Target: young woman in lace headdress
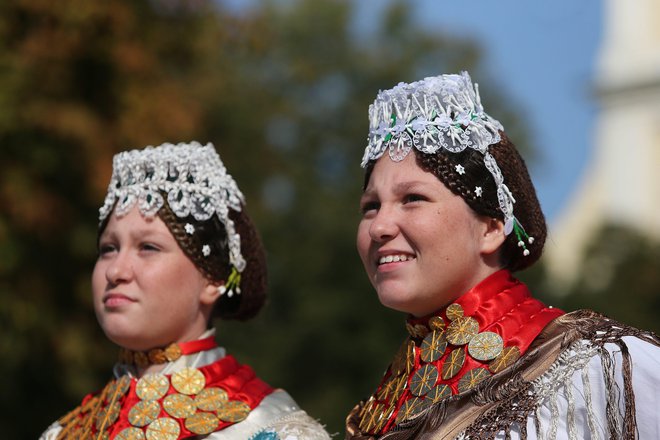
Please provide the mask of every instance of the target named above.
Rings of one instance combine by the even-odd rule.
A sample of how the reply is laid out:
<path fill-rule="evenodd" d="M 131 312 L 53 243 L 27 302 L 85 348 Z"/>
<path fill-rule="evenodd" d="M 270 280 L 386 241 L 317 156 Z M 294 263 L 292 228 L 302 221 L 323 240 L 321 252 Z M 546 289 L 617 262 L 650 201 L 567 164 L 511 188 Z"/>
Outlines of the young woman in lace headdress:
<path fill-rule="evenodd" d="M 212 145 L 190 144 L 168 144 L 120 153 L 113 160 L 113 173 L 104 205 L 100 210 L 99 255 L 92 275 L 93 303 L 99 323 L 109 339 L 121 347 L 119 361 L 113 369 L 113 377 L 101 391 L 85 396 L 80 406 L 57 421 L 43 434 L 42 439 L 142 439 L 169 440 L 189 438 L 232 439 L 329 439 L 328 435 L 318 423 L 301 410 L 285 391 L 273 388 L 258 378 L 250 367 L 239 363 L 216 344 L 212 318 L 248 320 L 263 307 L 266 295 L 266 270 L 264 249 L 257 233 L 245 210 L 243 196 Z"/>
<path fill-rule="evenodd" d="M 484 112 L 477 89 L 466 72 L 459 75 L 442 75 L 380 92 L 370 110 L 370 134 L 362 164 L 366 171 L 357 246 L 367 274 L 383 305 L 409 314 L 406 323 L 408 334 L 372 395 L 358 404 L 347 417 L 347 439 L 560 438 L 660 438 L 660 423 L 657 412 L 660 397 L 660 341 L 657 336 L 622 325 L 590 311 L 567 313 L 537 301 L 512 272 L 527 268 L 539 259 L 546 237 L 545 220 L 523 160 L 505 134 L 500 123 Z"/>

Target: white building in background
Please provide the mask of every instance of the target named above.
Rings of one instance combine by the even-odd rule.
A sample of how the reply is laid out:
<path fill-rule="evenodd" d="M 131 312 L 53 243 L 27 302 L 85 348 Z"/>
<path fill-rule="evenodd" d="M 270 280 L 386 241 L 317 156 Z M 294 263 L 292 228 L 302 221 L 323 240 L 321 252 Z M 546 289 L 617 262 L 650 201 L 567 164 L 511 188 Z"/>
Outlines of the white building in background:
<path fill-rule="evenodd" d="M 554 276 L 569 283 L 581 269 L 581 259 L 584 248 L 602 223 L 609 222 L 622 224 L 641 231 L 655 239 L 660 239 L 660 0 L 607 0 L 604 7 L 603 38 L 599 56 L 595 84 L 595 93 L 600 109 L 595 127 L 592 157 L 577 190 L 556 222 L 552 225 L 545 260 Z"/>

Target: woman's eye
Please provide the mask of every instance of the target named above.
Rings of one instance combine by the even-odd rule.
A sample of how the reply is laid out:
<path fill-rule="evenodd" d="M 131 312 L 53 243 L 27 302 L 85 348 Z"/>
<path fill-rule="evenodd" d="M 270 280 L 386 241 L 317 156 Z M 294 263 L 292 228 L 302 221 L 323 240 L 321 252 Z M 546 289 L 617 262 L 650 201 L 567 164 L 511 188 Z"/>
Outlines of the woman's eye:
<path fill-rule="evenodd" d="M 404 203 L 407 203 L 421 201 L 425 201 L 428 199 L 427 198 L 421 195 L 417 194 L 409 194 L 404 197 Z"/>
<path fill-rule="evenodd" d="M 366 202 L 361 205 L 361 210 L 362 214 L 365 214 L 371 211 L 377 210 L 379 207 L 379 203 L 374 201 L 370 202 Z"/>
<path fill-rule="evenodd" d="M 99 251 L 98 251 L 100 256 L 106 255 L 117 250 L 116 246 L 111 244 L 102 244 L 100 245 L 99 246 Z"/>
<path fill-rule="evenodd" d="M 141 250 L 148 251 L 159 251 L 160 249 L 157 245 L 150 243 L 143 243 L 140 247 Z"/>

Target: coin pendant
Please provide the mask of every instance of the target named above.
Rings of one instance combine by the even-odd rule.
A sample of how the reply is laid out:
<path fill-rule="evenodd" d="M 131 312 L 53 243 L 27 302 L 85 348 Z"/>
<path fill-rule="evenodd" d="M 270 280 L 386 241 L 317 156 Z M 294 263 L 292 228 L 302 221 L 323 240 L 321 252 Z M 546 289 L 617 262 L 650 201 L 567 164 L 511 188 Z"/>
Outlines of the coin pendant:
<path fill-rule="evenodd" d="M 438 371 L 434 364 L 426 364 L 415 372 L 412 377 L 410 383 L 410 390 L 413 395 L 418 396 L 425 396 L 435 385 L 438 378 Z"/>
<path fill-rule="evenodd" d="M 479 383 L 486 379 L 491 375 L 489 371 L 485 368 L 478 367 L 468 371 L 461 377 L 458 383 L 458 389 L 460 393 L 464 392 L 474 387 Z"/>
<path fill-rule="evenodd" d="M 465 359 L 465 352 L 463 348 L 458 348 L 453 350 L 445 360 L 442 366 L 442 373 L 441 375 L 442 379 L 447 380 L 454 377 L 460 370 L 463 366 Z"/>
<path fill-rule="evenodd" d="M 452 394 L 451 388 L 445 384 L 438 384 L 427 394 L 427 398 L 431 399 L 435 403 L 446 398 L 451 396 Z"/>
<path fill-rule="evenodd" d="M 137 403 L 129 410 L 128 419 L 131 424 L 136 427 L 142 427 L 147 425 L 154 421 L 158 416 L 160 412 L 160 406 L 158 402 L 154 400 L 145 400 Z"/>
<path fill-rule="evenodd" d="M 474 336 L 470 341 L 468 345 L 468 352 L 473 358 L 482 361 L 489 361 L 499 356 L 503 349 L 503 341 L 499 334 L 492 332 L 483 332 Z"/>
<path fill-rule="evenodd" d="M 241 401 L 230 401 L 225 403 L 217 410 L 217 414 L 220 419 L 227 422 L 235 423 L 239 422 L 243 420 L 247 417 L 251 410 L 250 406 L 246 403 Z"/>
<path fill-rule="evenodd" d="M 205 377 L 201 371 L 195 368 L 187 367 L 173 374 L 171 377 L 172 386 L 180 393 L 190 395 L 198 394 L 204 387 L 206 383 Z"/>
<path fill-rule="evenodd" d="M 428 363 L 433 362 L 440 358 L 444 352 L 447 346 L 447 342 L 443 331 L 433 331 L 426 336 L 422 342 L 421 347 L 421 354 L 420 356 L 423 361 Z"/>
<path fill-rule="evenodd" d="M 450 305 L 449 305 L 446 310 L 446 315 L 448 319 L 452 321 L 458 318 L 462 318 L 464 315 L 464 311 L 461 305 L 454 303 Z"/>
<path fill-rule="evenodd" d="M 451 324 L 447 327 L 446 338 L 448 342 L 454 345 L 463 345 L 468 343 L 474 336 L 478 334 L 479 328 L 478 322 L 473 317 L 460 317 L 453 320 Z"/>
<path fill-rule="evenodd" d="M 169 389 L 169 382 L 166 376 L 157 372 L 156 374 L 148 374 L 139 379 L 136 385 L 136 393 L 141 400 L 157 400 L 166 394 Z"/>
<path fill-rule="evenodd" d="M 196 408 L 193 399 L 189 396 L 182 394 L 171 394 L 163 399 L 163 409 L 170 415 L 177 418 L 184 418 L 192 416 L 196 412 Z"/>
<path fill-rule="evenodd" d="M 195 397 L 194 402 L 197 407 L 201 410 L 208 411 L 217 411 L 224 403 L 228 401 L 228 394 L 224 389 L 217 387 L 208 387 L 203 390 Z"/>
<path fill-rule="evenodd" d="M 503 349 L 499 356 L 489 363 L 489 368 L 493 373 L 497 373 L 501 371 L 515 362 L 520 358 L 520 349 L 516 346 L 511 346 Z"/>
<path fill-rule="evenodd" d="M 159 418 L 147 426 L 146 435 L 147 440 L 174 440 L 178 439 L 180 432 L 180 426 L 174 419 L 166 418 Z"/>
<path fill-rule="evenodd" d="M 130 427 L 122 430 L 115 438 L 115 440 L 144 440 L 145 438 L 144 432 L 140 428 Z"/>
<path fill-rule="evenodd" d="M 188 430 L 196 434 L 201 435 L 209 434 L 215 431 L 219 424 L 219 419 L 214 414 L 206 412 L 199 412 L 185 419 L 185 425 Z"/>

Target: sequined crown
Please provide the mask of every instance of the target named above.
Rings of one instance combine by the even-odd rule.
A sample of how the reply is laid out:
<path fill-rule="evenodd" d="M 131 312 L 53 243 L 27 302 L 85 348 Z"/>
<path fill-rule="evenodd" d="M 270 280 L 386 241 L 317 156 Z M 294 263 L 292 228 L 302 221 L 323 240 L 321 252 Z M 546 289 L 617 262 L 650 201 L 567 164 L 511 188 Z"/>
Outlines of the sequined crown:
<path fill-rule="evenodd" d="M 493 176 L 497 190 L 498 203 L 504 217 L 506 234 L 511 233 L 516 227 L 522 230 L 522 226 L 515 219 L 513 211 L 514 198 L 506 184 L 494 157 L 488 151 L 489 146 L 502 140 L 499 133 L 503 128 L 500 122 L 485 113 L 481 101 L 477 84 L 473 84 L 467 71 L 460 74 L 452 74 L 429 77 L 417 82 L 399 84 L 393 88 L 379 92 L 374 102 L 369 108 L 369 121 L 370 125 L 368 141 L 361 164 L 364 168 L 369 161 L 378 160 L 387 150 L 392 160 L 397 161 L 403 160 L 413 147 L 424 153 L 433 154 L 443 149 L 452 153 L 459 153 L 469 147 L 483 154 L 485 166 Z M 457 173 L 462 174 L 463 167 L 457 166 Z"/>
<path fill-rule="evenodd" d="M 181 218 L 191 215 L 198 221 L 205 221 L 216 215 L 223 224 L 227 232 L 230 262 L 240 273 L 244 268 L 246 263 L 241 253 L 240 238 L 228 216 L 230 209 L 241 211 L 244 198 L 235 181 L 228 173 L 213 145 L 209 143 L 204 146 L 197 142 L 173 144 L 166 143 L 159 146 L 122 152 L 113 157 L 113 172 L 104 204 L 99 210 L 101 222 L 114 210 L 117 216 L 125 215 L 137 204 L 142 215 L 148 218 L 154 216 L 165 202 L 163 196 L 166 195 L 168 204 L 173 213 Z"/>

